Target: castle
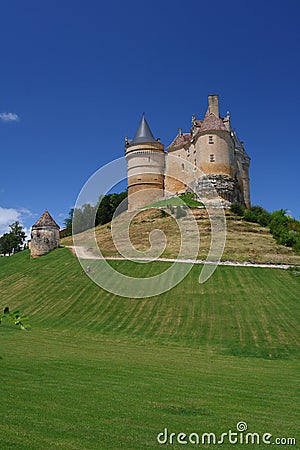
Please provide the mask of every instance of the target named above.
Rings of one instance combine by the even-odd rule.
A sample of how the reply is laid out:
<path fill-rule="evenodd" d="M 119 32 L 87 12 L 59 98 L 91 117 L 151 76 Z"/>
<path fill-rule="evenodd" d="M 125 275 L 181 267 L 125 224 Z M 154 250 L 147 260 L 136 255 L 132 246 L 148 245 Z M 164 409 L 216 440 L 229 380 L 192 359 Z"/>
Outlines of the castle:
<path fill-rule="evenodd" d="M 159 139 L 155 139 L 152 133 L 144 115 L 133 140 L 126 138 L 125 149 L 128 171 L 128 211 L 134 210 L 150 204 L 170 195 L 177 195 L 189 191 L 191 186 L 193 191 L 197 193 L 201 199 L 205 199 L 212 184 L 225 206 L 236 203 L 250 208 L 250 189 L 249 172 L 250 158 L 244 148 L 244 143 L 240 141 L 231 125 L 229 112 L 224 118 L 220 118 L 218 95 L 208 95 L 208 109 L 203 119 L 199 120 L 193 114 L 190 132 L 184 134 L 180 128 L 177 135 L 165 152 L 164 146 Z M 195 171 L 187 170 L 187 166 L 194 167 Z M 201 175 L 196 178 L 195 173 L 199 174 L 196 168 L 200 170 Z M 178 158 L 170 157 L 171 154 Z"/>
<path fill-rule="evenodd" d="M 196 193 L 205 202 L 209 197 L 212 185 L 225 207 L 234 203 L 250 207 L 250 198 L 249 171 L 250 159 L 244 148 L 244 144 L 239 140 L 235 131 L 231 126 L 229 113 L 222 119 L 219 114 L 218 95 L 208 95 L 208 108 L 203 120 L 198 120 L 193 114 L 190 132 L 184 134 L 180 128 L 177 135 L 165 152 L 164 145 L 154 137 L 144 115 L 133 140 L 126 138 L 125 149 L 127 164 L 128 188 L 128 210 L 133 211 L 155 202 L 161 199 L 191 191 Z M 31 257 L 37 257 L 45 254 L 59 246 L 60 240 L 59 227 L 47 210 L 33 226 L 30 245 Z"/>

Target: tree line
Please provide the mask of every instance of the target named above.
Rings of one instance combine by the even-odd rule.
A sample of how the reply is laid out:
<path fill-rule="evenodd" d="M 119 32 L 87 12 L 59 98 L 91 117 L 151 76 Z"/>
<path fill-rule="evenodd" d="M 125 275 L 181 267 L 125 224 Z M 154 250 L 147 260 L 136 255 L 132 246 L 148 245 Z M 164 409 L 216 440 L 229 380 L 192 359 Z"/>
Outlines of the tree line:
<path fill-rule="evenodd" d="M 93 206 L 89 203 L 85 204 L 80 208 L 72 208 L 69 212 L 69 217 L 64 221 L 66 228 L 62 235 L 65 236 L 72 235 L 72 230 L 76 234 L 99 225 L 105 224 L 111 221 L 116 210 L 119 206 L 118 214 L 127 210 L 127 191 L 122 191 L 124 192 L 108 194 L 104 196 L 100 196 L 97 205 Z"/>

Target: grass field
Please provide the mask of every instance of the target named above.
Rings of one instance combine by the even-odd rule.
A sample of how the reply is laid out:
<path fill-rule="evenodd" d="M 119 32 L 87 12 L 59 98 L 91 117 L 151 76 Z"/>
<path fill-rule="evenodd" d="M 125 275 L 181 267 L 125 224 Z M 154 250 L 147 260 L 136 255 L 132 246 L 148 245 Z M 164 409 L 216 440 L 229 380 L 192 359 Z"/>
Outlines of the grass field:
<path fill-rule="evenodd" d="M 218 435 L 231 429 L 235 431 L 237 422 L 246 421 L 250 432 L 270 433 L 275 437 L 297 437 L 299 420 L 299 297 L 300 279 L 285 270 L 229 267 L 219 267 L 212 278 L 203 285 L 198 285 L 200 266 L 195 266 L 183 282 L 168 293 L 148 299 L 129 299 L 114 296 L 96 287 L 83 272 L 74 256 L 66 249 L 59 249 L 42 258 L 30 260 L 27 250 L 10 258 L 0 258 L 1 309 L 8 306 L 31 316 L 31 332 L 22 332 L 7 323 L 0 326 L 1 416 L 0 449 L 131 449 L 160 448 L 155 438 L 166 426 L 171 433 L 214 432 Z M 167 263 L 142 264 L 114 261 L 113 265 L 124 272 L 149 276 L 165 268 Z M 226 443 L 213 448 L 230 449 L 233 445 Z M 252 448 L 245 444 L 238 444 L 236 448 Z M 183 448 L 174 444 L 167 448 Z M 198 447 L 190 444 L 184 448 Z"/>

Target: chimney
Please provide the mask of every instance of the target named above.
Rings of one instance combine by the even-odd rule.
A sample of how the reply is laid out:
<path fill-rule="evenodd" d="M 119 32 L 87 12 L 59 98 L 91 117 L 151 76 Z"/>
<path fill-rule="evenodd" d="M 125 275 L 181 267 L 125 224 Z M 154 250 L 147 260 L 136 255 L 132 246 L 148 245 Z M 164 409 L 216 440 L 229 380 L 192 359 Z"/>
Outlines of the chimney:
<path fill-rule="evenodd" d="M 218 94 L 208 95 L 208 113 L 214 113 L 218 118 L 219 116 L 219 111 L 218 98 Z"/>

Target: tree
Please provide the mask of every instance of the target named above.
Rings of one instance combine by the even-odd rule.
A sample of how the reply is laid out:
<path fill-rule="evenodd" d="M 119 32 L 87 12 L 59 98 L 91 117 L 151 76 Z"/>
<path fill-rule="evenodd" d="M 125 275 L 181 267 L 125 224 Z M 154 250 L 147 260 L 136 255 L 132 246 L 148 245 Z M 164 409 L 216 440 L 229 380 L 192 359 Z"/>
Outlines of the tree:
<path fill-rule="evenodd" d="M 98 208 L 96 216 L 96 225 L 100 225 L 105 224 L 111 221 L 115 212 L 118 207 L 127 197 L 127 191 L 105 195 L 104 197 L 99 197 Z M 124 212 L 127 208 L 127 202 L 124 202 L 118 213 Z"/>
<path fill-rule="evenodd" d="M 7 233 L 0 237 L 0 254 L 7 254 L 11 255 L 13 253 L 19 252 L 22 248 L 26 239 L 26 235 L 22 226 L 17 221 L 9 226 L 11 231 Z"/>
<path fill-rule="evenodd" d="M 13 253 L 14 245 L 14 241 L 13 237 L 11 233 L 5 233 L 4 235 L 0 237 L 0 254 L 9 255 L 9 256 Z"/>
<path fill-rule="evenodd" d="M 65 235 L 71 235 L 72 233 L 72 224 L 74 213 L 74 208 L 72 208 L 69 212 L 69 217 L 65 219 L 64 223 L 66 227 L 67 231 L 67 234 Z"/>
<path fill-rule="evenodd" d="M 22 248 L 26 238 L 26 235 L 23 228 L 18 221 L 17 221 L 10 225 L 11 232 L 9 233 L 12 234 L 13 239 L 14 243 L 14 253 L 17 252 L 19 252 Z"/>
<path fill-rule="evenodd" d="M 105 195 L 106 196 L 101 195 L 96 206 L 92 206 L 90 203 L 85 204 L 80 208 L 72 208 L 69 213 L 69 217 L 65 219 L 66 230 L 64 236 L 72 235 L 72 232 L 76 234 L 99 225 L 105 224 L 111 221 L 115 212 L 118 207 L 127 197 L 127 191 L 124 192 Z M 127 210 L 127 202 L 124 202 L 117 212 L 120 213 Z"/>

